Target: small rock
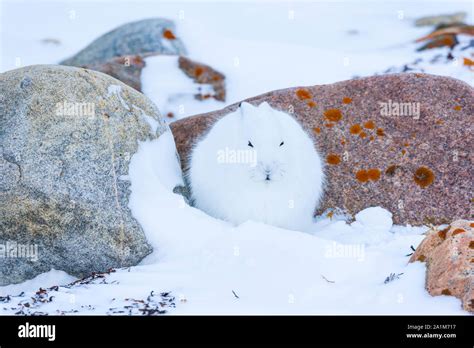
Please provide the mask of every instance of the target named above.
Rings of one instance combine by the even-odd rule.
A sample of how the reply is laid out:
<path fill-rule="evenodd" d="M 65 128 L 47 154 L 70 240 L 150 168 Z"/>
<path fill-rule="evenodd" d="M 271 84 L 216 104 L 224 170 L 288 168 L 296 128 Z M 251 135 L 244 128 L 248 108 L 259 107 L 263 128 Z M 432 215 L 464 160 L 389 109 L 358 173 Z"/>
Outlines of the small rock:
<path fill-rule="evenodd" d="M 134 56 L 114 57 L 104 62 L 99 62 L 82 66 L 85 68 L 101 72 L 111 76 L 119 80 L 138 91 L 142 92 L 141 73 L 146 64 L 141 56 L 136 55 Z"/>
<path fill-rule="evenodd" d="M 449 295 L 454 296 L 462 300 L 462 306 L 467 311 L 474 312 L 474 275 L 472 271 L 472 264 L 474 260 L 474 221 L 458 220 L 443 230 L 431 229 L 427 234 L 425 238 L 410 259 L 410 262 L 420 261 L 425 262 L 427 267 L 426 278 L 426 288 L 430 294 L 434 296 L 443 295 Z"/>
<path fill-rule="evenodd" d="M 424 26 L 431 26 L 448 25 L 460 23 L 464 22 L 465 18 L 466 18 L 467 14 L 466 12 L 457 12 L 457 13 L 446 15 L 428 16 L 420 18 L 415 21 L 415 26 L 419 27 Z"/>
<path fill-rule="evenodd" d="M 422 46 L 417 49 L 417 51 L 423 51 L 429 49 L 437 48 L 442 47 L 448 47 L 452 49 L 453 48 L 459 43 L 455 34 L 446 34 L 446 35 L 442 35 L 434 38 Z"/>
<path fill-rule="evenodd" d="M 456 35 L 474 35 L 474 26 L 470 25 L 462 24 L 457 24 L 453 25 L 448 25 L 439 27 L 429 34 L 419 38 L 414 42 L 419 42 L 428 41 L 425 45 L 419 48 L 418 47 L 418 51 L 446 46 L 452 49 L 459 43 Z"/>
<path fill-rule="evenodd" d="M 221 73 L 217 71 L 210 67 L 210 66 L 193 61 L 185 57 L 179 57 L 179 68 L 189 77 L 199 84 L 208 84 L 213 87 L 214 93 L 209 95 L 197 94 L 195 97 L 200 100 L 209 98 L 213 98 L 220 101 L 225 101 L 226 94 L 225 85 L 225 76 Z"/>
<path fill-rule="evenodd" d="M 104 63 L 114 57 L 118 57 L 139 55 L 143 57 L 149 55 L 163 54 L 168 55 L 184 55 L 186 52 L 184 45 L 179 38 L 175 37 L 175 26 L 173 22 L 169 20 L 160 18 L 154 18 L 137 21 L 125 24 L 103 35 L 94 41 L 74 56 L 61 62 L 62 65 L 68 65 L 81 67 L 89 64 Z"/>

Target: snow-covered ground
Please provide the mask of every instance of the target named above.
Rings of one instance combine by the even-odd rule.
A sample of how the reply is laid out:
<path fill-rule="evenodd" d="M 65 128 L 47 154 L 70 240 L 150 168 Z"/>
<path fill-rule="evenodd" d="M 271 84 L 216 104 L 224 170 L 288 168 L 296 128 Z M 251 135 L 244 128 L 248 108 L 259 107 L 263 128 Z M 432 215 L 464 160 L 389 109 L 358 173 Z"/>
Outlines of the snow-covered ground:
<path fill-rule="evenodd" d="M 420 263 L 407 264 L 410 246 L 416 246 L 423 238 L 424 227 L 392 227 L 391 214 L 380 208 L 369 208 L 356 215 L 356 221 L 349 225 L 341 218 L 320 218 L 309 232 L 285 230 L 253 222 L 248 222 L 236 227 L 208 216 L 204 213 L 185 204 L 182 197 L 171 192 L 173 187 L 181 182 L 179 166 L 174 154 L 174 141 L 169 132 L 155 141 L 142 143 L 138 152 L 132 159 L 129 176 L 132 183 L 130 206 L 134 215 L 142 225 L 155 251 L 138 266 L 118 271 L 88 284 L 65 287 L 49 292 L 55 299 L 39 306 L 27 308 L 25 312 L 60 313 L 113 313 L 127 305 L 126 299 L 144 300 L 152 290 L 156 293 L 171 292 L 175 298 L 176 307 L 170 309 L 170 313 L 181 314 L 190 313 L 213 314 L 222 313 L 331 314 L 379 313 L 390 314 L 462 314 L 459 301 L 452 297 L 444 296 L 433 298 L 424 289 L 425 265 Z M 71 282 L 71 278 L 62 272 L 52 271 L 24 284 L 0 287 L 1 294 L 17 295 L 22 292 Z M 29 299 L 25 294 L 0 307 L 7 308 L 6 314 L 20 311 L 16 304 Z M 393 273 L 393 281 L 385 281 Z"/>
<path fill-rule="evenodd" d="M 150 294 L 170 293 L 175 297 L 174 306 L 166 306 L 171 314 L 202 313 L 383 314 L 463 314 L 459 300 L 448 296 L 431 297 L 424 288 L 425 265 L 421 263 L 408 264 L 408 256 L 423 238 L 426 227 L 393 226 L 390 213 L 375 206 L 360 212 L 353 223 L 347 223 L 342 216 L 318 217 L 309 231 L 289 231 L 249 221 L 237 227 L 213 218 L 185 203 L 182 197 L 171 191 L 181 180 L 172 137 L 169 132 L 153 142 L 142 143 L 138 153 L 133 156 L 129 175 L 132 185 L 130 208 L 143 227 L 155 251 L 138 266 L 120 270 L 82 284 L 70 284 L 75 279 L 61 271 L 53 270 L 21 284 L 0 287 L 0 313 L 12 314 L 40 288 L 63 285 L 48 291 L 53 299 L 23 308 L 24 312 L 98 314 L 124 314 L 116 308 L 135 314 L 142 301 L 157 303 Z M 472 1 L 353 1 L 275 2 L 258 3 L 106 1 L 80 2 L 1 1 L 1 37 L 0 72 L 29 64 L 54 63 L 73 54 L 100 35 L 123 23 L 150 17 L 167 17 L 177 22 L 177 34 L 187 46 L 190 58 L 208 64 L 225 74 L 228 97 L 225 103 L 212 100 L 198 101 L 189 96 L 174 97 L 181 91 L 191 91 L 194 87 L 177 68 L 176 58 L 150 57 L 143 72 L 143 91 L 163 110 L 181 106 L 178 118 L 216 109 L 239 100 L 272 90 L 294 86 L 330 83 L 358 76 L 368 76 L 410 63 L 421 57 L 427 61 L 418 65 L 427 72 L 460 78 L 472 84 L 472 71 L 460 63 L 461 57 L 471 57 L 472 50 L 456 50 L 457 61 L 428 65 L 429 60 L 438 54 L 447 55 L 446 48 L 416 53 L 415 39 L 428 33 L 432 28 L 416 28 L 412 22 L 419 16 L 468 11 L 468 22 L 474 23 Z M 22 294 L 10 301 L 3 303 L 1 296 Z M 45 39 L 58 39 L 60 44 L 41 42 Z M 470 38 L 460 37 L 466 43 Z"/>

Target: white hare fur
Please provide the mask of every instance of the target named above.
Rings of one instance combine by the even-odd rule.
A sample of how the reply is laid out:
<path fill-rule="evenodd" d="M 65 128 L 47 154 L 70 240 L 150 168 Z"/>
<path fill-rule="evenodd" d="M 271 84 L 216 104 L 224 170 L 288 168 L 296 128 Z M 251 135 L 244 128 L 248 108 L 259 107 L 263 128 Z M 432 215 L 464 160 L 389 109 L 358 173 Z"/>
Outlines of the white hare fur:
<path fill-rule="evenodd" d="M 301 230 L 311 223 L 314 213 L 323 193 L 324 174 L 322 161 L 311 139 L 294 118 L 283 112 L 274 109 L 265 102 L 256 107 L 248 103 L 242 103 L 237 110 L 221 118 L 197 144 L 192 151 L 187 179 L 190 186 L 192 199 L 195 206 L 212 216 L 236 224 L 251 220 L 293 230 Z"/>

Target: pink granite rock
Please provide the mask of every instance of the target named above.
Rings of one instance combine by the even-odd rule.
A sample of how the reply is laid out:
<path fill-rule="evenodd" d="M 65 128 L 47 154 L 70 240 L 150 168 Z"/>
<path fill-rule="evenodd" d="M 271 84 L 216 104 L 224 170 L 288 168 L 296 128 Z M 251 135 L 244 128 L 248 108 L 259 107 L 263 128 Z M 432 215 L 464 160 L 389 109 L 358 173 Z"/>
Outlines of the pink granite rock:
<path fill-rule="evenodd" d="M 213 90 L 213 94 L 204 94 L 200 93 L 195 95 L 195 98 L 199 100 L 205 100 L 203 99 L 213 98 L 219 101 L 225 101 L 226 96 L 225 81 L 225 76 L 211 67 L 207 65 L 191 60 L 188 58 L 181 56 L 179 59 L 179 68 L 190 78 L 197 84 L 208 84 L 212 86 Z"/>
<path fill-rule="evenodd" d="M 129 56 L 115 57 L 103 62 L 97 62 L 85 65 L 80 67 L 101 72 L 111 76 L 121 81 L 131 87 L 141 92 L 142 85 L 141 82 L 141 72 L 146 64 L 143 58 L 138 55 Z"/>
<path fill-rule="evenodd" d="M 440 230 L 436 229 L 430 230 L 425 238 L 412 256 L 410 262 L 420 261 L 425 262 L 427 267 L 426 280 L 426 288 L 430 294 L 434 296 L 443 295 L 452 295 L 462 300 L 463 308 L 467 311 L 474 312 L 474 273 L 473 269 L 474 255 L 474 222 L 463 220 L 457 220 L 445 229 Z"/>
<path fill-rule="evenodd" d="M 315 213 L 321 213 L 328 209 L 341 208 L 352 215 L 370 206 L 381 206 L 392 212 L 395 224 L 449 223 L 453 220 L 471 217 L 470 207 L 472 202 L 473 151 L 474 89 L 466 83 L 452 78 L 423 74 L 394 74 L 344 81 L 328 85 L 292 88 L 274 91 L 248 99 L 249 103 L 258 104 L 266 100 L 272 107 L 291 113 L 314 138 L 315 144 L 326 160 L 327 186 L 322 205 Z M 217 111 L 183 119 L 171 124 L 183 168 L 187 169 L 189 152 L 197 140 L 221 117 L 237 108 L 238 103 Z"/>
<path fill-rule="evenodd" d="M 138 91 L 142 91 L 141 73 L 146 64 L 144 59 L 153 55 L 137 55 L 114 57 L 105 61 L 97 62 L 81 66 L 83 68 L 98 71 L 109 75 L 123 82 Z M 213 98 L 219 101 L 225 101 L 226 94 L 225 81 L 225 76 L 221 73 L 209 66 L 205 64 L 191 60 L 181 55 L 178 60 L 179 64 L 179 69 L 198 85 L 210 85 L 212 88 L 212 93 L 203 93 L 196 89 L 195 99 L 204 100 L 209 98 Z"/>

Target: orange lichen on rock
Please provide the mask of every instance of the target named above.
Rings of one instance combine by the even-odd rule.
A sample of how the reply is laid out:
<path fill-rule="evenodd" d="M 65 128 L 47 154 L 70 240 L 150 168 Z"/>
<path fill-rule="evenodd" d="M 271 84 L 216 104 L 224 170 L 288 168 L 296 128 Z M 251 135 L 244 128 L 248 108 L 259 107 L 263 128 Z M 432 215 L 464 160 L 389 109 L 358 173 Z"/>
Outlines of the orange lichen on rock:
<path fill-rule="evenodd" d="M 417 261 L 424 262 L 426 259 L 427 258 L 423 255 L 420 255 L 417 260 Z"/>
<path fill-rule="evenodd" d="M 452 232 L 452 234 L 453 236 L 458 234 L 466 232 L 464 229 L 460 228 L 456 229 Z"/>
<path fill-rule="evenodd" d="M 404 146 L 407 147 L 409 146 L 409 143 L 405 142 L 407 143 L 404 143 Z"/>
<path fill-rule="evenodd" d="M 440 119 L 441 120 L 437 120 L 436 123 L 436 124 L 441 125 L 445 122 L 444 121 Z"/>
<path fill-rule="evenodd" d="M 360 138 L 362 138 L 362 139 L 366 137 L 368 135 L 363 131 L 359 134 Z"/>
<path fill-rule="evenodd" d="M 454 110 L 459 111 L 463 108 L 462 107 L 458 105 L 457 104 L 454 108 Z"/>
<path fill-rule="evenodd" d="M 332 128 L 334 125 L 334 123 L 327 123 L 324 125 L 328 128 Z"/>
<path fill-rule="evenodd" d="M 474 312 L 474 306 L 472 306 L 474 297 L 472 286 L 472 264 L 473 257 L 471 248 L 474 247 L 474 240 L 473 236 L 474 230 L 469 227 L 471 221 L 461 220 L 455 220 L 443 230 L 439 230 L 433 227 L 425 233 L 426 236 L 417 248 L 408 262 L 412 262 L 424 259 L 427 264 L 427 269 L 425 281 L 425 287 L 432 296 L 437 296 L 442 294 L 454 296 L 462 301 L 462 306 L 466 311 Z"/>
<path fill-rule="evenodd" d="M 163 33 L 163 37 L 169 40 L 175 40 L 176 38 L 176 37 L 172 31 L 168 29 L 165 29 Z"/>
<path fill-rule="evenodd" d="M 447 232 L 449 231 L 450 227 L 449 225 L 448 227 L 442 230 L 438 231 L 438 235 L 441 239 L 445 240 L 446 238 Z"/>
<path fill-rule="evenodd" d="M 367 170 L 362 169 L 356 172 L 356 177 L 358 181 L 362 182 L 366 182 L 370 180 L 373 181 L 377 181 L 380 179 L 381 173 L 379 169 L 375 168 L 371 168 Z"/>
<path fill-rule="evenodd" d="M 376 132 L 377 135 L 380 136 L 384 136 L 385 134 L 383 129 L 382 128 L 378 128 Z"/>
<path fill-rule="evenodd" d="M 451 33 L 439 33 L 435 36 L 432 35 L 433 33 L 428 36 L 426 36 L 417 40 L 417 42 L 421 42 L 418 40 L 422 40 L 431 39 L 426 45 L 419 49 L 430 49 L 447 46 L 452 48 L 453 47 L 457 44 L 456 35 L 455 35 Z"/>
<path fill-rule="evenodd" d="M 341 120 L 342 118 L 342 114 L 340 110 L 338 109 L 329 109 L 324 112 L 324 114 L 325 118 L 329 121 L 333 122 L 337 122 Z"/>
<path fill-rule="evenodd" d="M 470 227 L 474 227 L 474 223 L 470 223 Z"/>
<path fill-rule="evenodd" d="M 356 179 L 361 182 L 366 182 L 370 179 L 369 178 L 367 171 L 362 169 L 356 172 Z"/>
<path fill-rule="evenodd" d="M 297 97 L 301 100 L 305 100 L 313 98 L 312 97 L 311 93 L 306 89 L 298 89 L 296 92 Z"/>
<path fill-rule="evenodd" d="M 368 121 L 364 123 L 364 128 L 369 129 L 374 129 L 375 127 L 375 125 L 373 121 L 371 120 Z"/>
<path fill-rule="evenodd" d="M 406 154 L 406 150 L 403 149 L 401 152 L 403 156 L 404 155 Z"/>
<path fill-rule="evenodd" d="M 423 166 L 417 169 L 414 174 L 414 180 L 420 187 L 424 188 L 430 185 L 434 182 L 435 177 L 434 173 L 428 168 Z"/>
<path fill-rule="evenodd" d="M 351 126 L 349 130 L 351 134 L 352 134 L 356 135 L 360 133 L 362 129 L 360 125 L 359 124 L 355 124 Z"/>
<path fill-rule="evenodd" d="M 326 160 L 327 158 L 327 163 L 331 164 L 332 165 L 336 165 L 340 163 L 341 161 L 340 156 L 336 154 L 328 154 Z"/>
<path fill-rule="evenodd" d="M 320 127 L 317 127 L 313 128 L 313 130 L 316 134 L 320 134 L 321 132 L 321 131 Z"/>
<path fill-rule="evenodd" d="M 394 175 L 397 168 L 398 168 L 400 167 L 396 165 L 392 165 L 390 166 L 386 169 L 385 174 L 390 175 L 388 176 L 392 176 Z"/>
<path fill-rule="evenodd" d="M 470 67 L 474 66 L 474 60 L 472 60 L 468 58 L 464 57 L 463 60 L 463 64 L 466 66 L 470 66 Z"/>
<path fill-rule="evenodd" d="M 308 101 L 307 104 L 310 108 L 311 106 L 311 108 L 316 106 L 317 104 L 313 101 Z"/>
<path fill-rule="evenodd" d="M 201 67 L 196 67 L 195 71 L 194 72 L 195 76 L 198 77 L 204 72 L 204 69 Z"/>
<path fill-rule="evenodd" d="M 345 138 L 342 138 L 341 140 L 341 144 L 344 145 L 346 144 L 346 142 Z"/>
<path fill-rule="evenodd" d="M 371 135 L 369 138 L 370 141 L 373 141 L 374 139 L 373 135 L 372 137 Z"/>
<path fill-rule="evenodd" d="M 376 181 L 380 179 L 381 173 L 379 169 L 375 168 L 370 168 L 372 169 L 367 170 L 367 175 L 369 179 L 369 180 Z"/>
<path fill-rule="evenodd" d="M 343 103 L 346 104 L 350 104 L 352 101 L 352 99 L 348 97 L 344 97 L 342 100 Z"/>

